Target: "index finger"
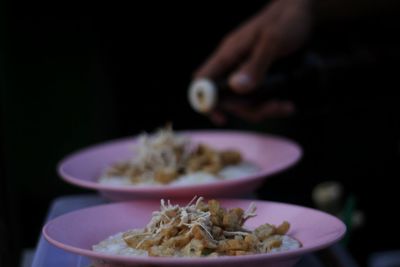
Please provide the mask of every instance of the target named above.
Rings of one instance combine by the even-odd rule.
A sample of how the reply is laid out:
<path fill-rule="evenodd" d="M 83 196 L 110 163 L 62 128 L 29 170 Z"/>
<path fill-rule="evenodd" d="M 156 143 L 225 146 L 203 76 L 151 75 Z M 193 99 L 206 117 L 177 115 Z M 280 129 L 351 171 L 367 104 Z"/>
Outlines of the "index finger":
<path fill-rule="evenodd" d="M 206 77 L 212 79 L 219 77 L 235 67 L 240 61 L 243 57 L 250 49 L 250 40 L 243 38 L 239 38 L 231 35 L 226 38 L 221 43 L 216 50 L 206 61 L 194 74 L 195 78 L 202 78 Z"/>

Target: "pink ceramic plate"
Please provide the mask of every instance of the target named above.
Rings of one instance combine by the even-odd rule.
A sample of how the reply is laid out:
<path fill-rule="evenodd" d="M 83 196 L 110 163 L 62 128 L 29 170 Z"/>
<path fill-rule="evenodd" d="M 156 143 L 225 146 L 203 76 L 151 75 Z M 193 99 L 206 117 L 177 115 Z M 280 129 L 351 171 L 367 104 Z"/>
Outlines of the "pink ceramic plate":
<path fill-rule="evenodd" d="M 199 142 L 207 144 L 217 149 L 233 148 L 241 152 L 245 160 L 253 163 L 259 167 L 259 171 L 250 176 L 233 179 L 223 180 L 217 182 L 193 185 L 139 186 L 119 186 L 100 184 L 97 180 L 105 168 L 118 161 L 131 158 L 134 152 L 132 148 L 136 142 L 136 138 L 128 138 L 109 142 L 91 147 L 77 152 L 67 157 L 59 163 L 58 172 L 65 181 L 79 186 L 98 190 L 105 196 L 113 200 L 124 200 L 146 198 L 191 198 L 196 195 L 215 197 L 237 197 L 251 193 L 263 182 L 265 177 L 274 174 L 291 166 L 298 161 L 301 156 L 301 149 L 296 143 L 280 137 L 250 133 L 227 131 L 196 131 L 194 132 L 183 132 L 194 142 Z"/>
<path fill-rule="evenodd" d="M 47 223 L 42 230 L 46 239 L 52 244 L 67 251 L 89 257 L 99 266 L 115 267 L 128 266 L 225 266 L 233 267 L 238 266 L 260 266 L 289 267 L 294 265 L 304 254 L 324 248 L 340 240 L 345 232 L 345 225 L 337 218 L 319 211 L 299 206 L 280 203 L 261 201 L 254 201 L 257 207 L 257 216 L 246 222 L 246 228 L 254 228 L 264 223 L 280 224 L 284 219 L 292 223 L 288 235 L 300 241 L 303 246 L 298 249 L 270 254 L 261 254 L 242 256 L 226 256 L 214 258 L 187 258 L 165 257 L 127 256 L 115 256 L 98 253 L 91 250 L 92 246 L 111 235 L 134 228 L 143 228 L 149 221 L 152 211 L 159 210 L 159 201 L 151 200 L 143 200 L 134 202 L 124 202 L 105 205 L 75 211 L 59 217 Z M 228 208 L 239 207 L 245 209 L 250 205 L 250 200 L 228 200 L 221 200 L 221 206 Z M 186 202 L 176 202 L 186 206 Z"/>

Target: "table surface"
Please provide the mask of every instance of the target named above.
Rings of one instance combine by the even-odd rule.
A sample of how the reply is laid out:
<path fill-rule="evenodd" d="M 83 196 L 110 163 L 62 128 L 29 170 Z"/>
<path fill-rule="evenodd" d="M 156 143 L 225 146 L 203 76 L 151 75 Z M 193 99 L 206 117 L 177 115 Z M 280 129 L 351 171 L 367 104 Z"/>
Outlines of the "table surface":
<path fill-rule="evenodd" d="M 91 264 L 88 259 L 82 256 L 64 251 L 53 246 L 45 240 L 41 234 L 31 267 L 87 267 Z M 87 195 L 82 195 L 66 196 L 55 199 L 51 205 L 46 220 L 46 222 L 65 213 L 83 208 L 97 205 L 107 203 L 108 201 L 95 194 L 89 194 Z M 358 267 L 344 248 L 339 245 L 335 245 L 330 248 L 331 252 L 336 255 L 340 262 L 340 266 L 347 267 Z M 314 254 L 310 254 L 303 257 L 301 261 L 295 267 L 327 267 Z"/>

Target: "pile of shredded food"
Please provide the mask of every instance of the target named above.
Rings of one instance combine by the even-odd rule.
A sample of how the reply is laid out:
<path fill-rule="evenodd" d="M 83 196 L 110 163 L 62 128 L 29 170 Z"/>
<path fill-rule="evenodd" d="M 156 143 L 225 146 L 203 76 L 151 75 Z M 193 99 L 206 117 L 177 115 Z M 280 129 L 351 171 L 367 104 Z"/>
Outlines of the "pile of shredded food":
<path fill-rule="evenodd" d="M 222 256 L 227 255 L 231 256 L 274 252 L 295 249 L 301 247 L 300 242 L 286 235 L 290 227 L 289 223 L 285 221 L 277 227 L 267 223 L 252 230 L 242 227 L 249 218 L 256 216 L 256 207 L 253 202 L 246 211 L 240 208 L 234 208 L 227 210 L 221 207 L 219 201 L 211 200 L 205 203 L 201 197 L 193 200 L 186 207 L 181 207 L 162 200 L 160 211 L 153 212 L 152 218 L 145 229 L 130 230 L 111 237 L 93 246 L 93 250 L 98 252 L 122 255 L 174 256 L 179 257 L 206 256 Z"/>
<path fill-rule="evenodd" d="M 139 139 L 135 149 L 135 156 L 130 160 L 116 163 L 109 167 L 100 178 L 100 183 L 121 185 L 119 184 L 185 184 L 229 178 L 235 178 L 254 173 L 257 169 L 255 166 L 242 161 L 242 157 L 239 151 L 233 150 L 226 150 L 218 151 L 204 144 L 193 145 L 188 138 L 175 134 L 169 126 L 152 135 L 143 134 Z"/>

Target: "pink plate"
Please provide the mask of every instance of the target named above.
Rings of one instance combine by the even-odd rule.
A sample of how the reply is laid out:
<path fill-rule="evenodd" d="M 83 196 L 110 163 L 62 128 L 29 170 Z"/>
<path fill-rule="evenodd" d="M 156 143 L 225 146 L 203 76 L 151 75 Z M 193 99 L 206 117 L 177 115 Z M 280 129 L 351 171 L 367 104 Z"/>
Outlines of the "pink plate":
<path fill-rule="evenodd" d="M 291 227 L 288 235 L 300 241 L 303 246 L 297 249 L 269 254 L 261 254 L 241 256 L 226 256 L 214 258 L 187 258 L 165 257 L 129 256 L 118 256 L 102 254 L 92 251 L 91 247 L 109 236 L 134 228 L 143 228 L 149 221 L 152 211 L 159 210 L 159 201 L 151 200 L 139 200 L 134 202 L 123 202 L 97 206 L 76 211 L 63 215 L 47 223 L 43 229 L 44 236 L 50 243 L 66 251 L 82 255 L 92 259 L 96 266 L 109 267 L 136 266 L 225 266 L 233 267 L 238 266 L 290 267 L 295 265 L 302 255 L 324 248 L 336 242 L 342 238 L 346 230 L 345 225 L 337 218 L 325 213 L 312 209 L 294 205 L 273 202 L 259 201 L 254 201 L 257 207 L 257 216 L 249 220 L 244 227 L 252 229 L 263 223 L 279 224 L 284 220 L 290 221 Z M 239 207 L 246 209 L 252 201 L 248 200 L 236 200 L 226 199 L 221 201 L 222 206 L 228 208 Z M 185 206 L 188 202 L 175 202 Z"/>
<path fill-rule="evenodd" d="M 193 185 L 139 186 L 120 186 L 100 184 L 97 180 L 105 168 L 118 161 L 131 158 L 134 152 L 132 148 L 136 142 L 136 138 L 129 138 L 112 141 L 81 150 L 63 159 L 58 166 L 58 172 L 64 180 L 78 186 L 99 190 L 101 194 L 112 200 L 122 200 L 159 198 L 191 198 L 195 195 L 200 195 L 206 197 L 235 197 L 247 195 L 260 186 L 266 177 L 290 167 L 300 159 L 302 153 L 300 148 L 296 143 L 280 137 L 250 133 L 230 131 L 195 131 L 191 132 L 182 132 L 194 142 L 201 142 L 218 149 L 232 148 L 240 151 L 246 161 L 252 162 L 260 168 L 257 172 L 250 176 L 208 183 Z"/>

